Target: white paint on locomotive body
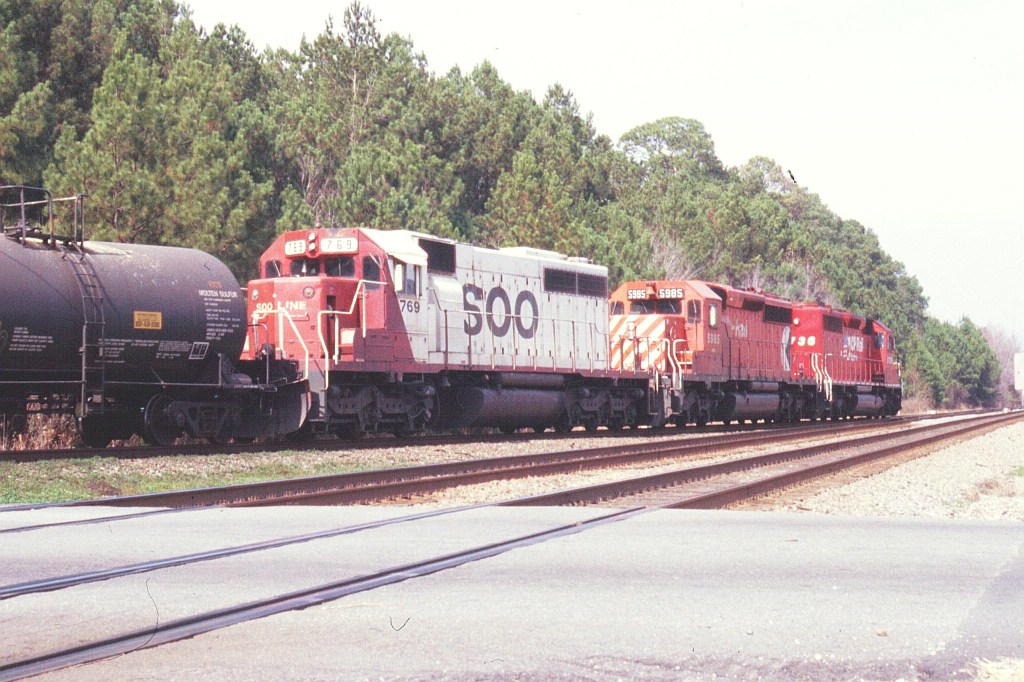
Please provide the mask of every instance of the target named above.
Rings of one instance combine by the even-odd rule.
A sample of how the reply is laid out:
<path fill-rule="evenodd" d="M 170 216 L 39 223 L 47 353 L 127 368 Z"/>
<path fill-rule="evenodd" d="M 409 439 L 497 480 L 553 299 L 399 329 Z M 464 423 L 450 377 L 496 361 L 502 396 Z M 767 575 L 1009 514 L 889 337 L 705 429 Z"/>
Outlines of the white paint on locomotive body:
<path fill-rule="evenodd" d="M 429 371 L 446 367 L 474 370 L 506 369 L 551 371 L 608 371 L 607 268 L 547 251 L 528 248 L 488 249 L 411 231 L 357 228 L 319 238 L 319 252 L 350 247 L 365 238 L 384 251 L 391 286 L 376 289 L 389 301 L 378 304 L 386 311 L 386 330 L 407 341 L 413 357 L 402 371 Z M 424 246 L 445 253 L 429 264 Z M 262 303 L 252 306 L 260 312 Z M 340 301 L 343 310 L 349 303 Z"/>
<path fill-rule="evenodd" d="M 430 272 L 426 285 L 427 313 L 433 325 L 427 362 L 463 366 L 469 368 L 513 368 L 525 370 L 570 371 L 584 370 L 603 371 L 608 369 L 607 269 L 601 266 L 571 261 L 551 252 L 527 249 L 492 250 L 465 244 L 454 244 L 455 268 L 453 273 Z M 604 288 L 600 295 L 589 295 L 545 285 L 545 280 L 576 281 L 580 275 L 599 279 Z"/>

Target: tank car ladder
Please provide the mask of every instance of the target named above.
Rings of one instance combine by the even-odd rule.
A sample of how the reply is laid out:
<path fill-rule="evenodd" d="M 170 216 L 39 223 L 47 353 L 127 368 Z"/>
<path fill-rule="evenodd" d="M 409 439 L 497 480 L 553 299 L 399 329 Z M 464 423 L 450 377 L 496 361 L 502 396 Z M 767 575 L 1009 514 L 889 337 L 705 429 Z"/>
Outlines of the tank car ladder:
<path fill-rule="evenodd" d="M 81 382 L 80 395 L 77 411 L 80 416 L 100 414 L 105 412 L 104 393 L 106 381 L 105 369 L 106 365 L 102 355 L 105 333 L 104 298 L 101 283 L 90 259 L 81 243 L 76 243 L 74 249 L 68 252 L 67 257 L 76 276 L 82 298 L 83 320 L 81 354 Z"/>

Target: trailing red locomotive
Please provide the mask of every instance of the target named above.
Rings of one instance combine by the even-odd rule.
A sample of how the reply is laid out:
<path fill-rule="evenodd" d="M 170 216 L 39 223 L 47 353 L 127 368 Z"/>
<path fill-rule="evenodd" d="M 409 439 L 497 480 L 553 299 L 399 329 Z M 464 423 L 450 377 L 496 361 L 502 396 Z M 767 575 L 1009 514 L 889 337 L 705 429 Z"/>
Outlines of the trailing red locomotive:
<path fill-rule="evenodd" d="M 612 367 L 628 371 L 647 370 L 664 377 L 663 382 L 671 385 L 671 419 L 678 425 L 749 420 L 794 421 L 804 418 L 895 415 L 901 407 L 902 389 L 893 336 L 885 326 L 876 321 L 813 304 L 796 303 L 766 294 L 700 281 L 626 282 L 610 297 Z"/>

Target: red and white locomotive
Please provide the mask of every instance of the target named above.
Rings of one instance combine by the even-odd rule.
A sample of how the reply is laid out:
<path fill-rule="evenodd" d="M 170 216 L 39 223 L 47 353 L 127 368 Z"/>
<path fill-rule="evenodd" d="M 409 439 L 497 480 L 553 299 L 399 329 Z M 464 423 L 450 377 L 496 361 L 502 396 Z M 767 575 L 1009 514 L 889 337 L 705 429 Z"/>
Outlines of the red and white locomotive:
<path fill-rule="evenodd" d="M 246 352 L 252 360 L 268 353 L 297 363 L 312 391 L 309 430 L 346 435 L 372 431 L 413 432 L 428 428 L 486 426 L 510 431 L 521 427 L 569 429 L 578 424 L 590 428 L 663 423 L 663 405 L 650 390 L 650 370 L 624 370 L 610 366 L 607 303 L 607 269 L 586 261 L 532 248 L 487 249 L 410 231 L 356 228 L 318 229 L 282 234 L 261 257 L 260 278 L 249 282 L 247 295 L 250 329 Z"/>
<path fill-rule="evenodd" d="M 411 231 L 356 228 L 316 229 L 282 234 L 261 257 L 261 277 L 248 283 L 249 335 L 244 358 L 292 361 L 310 384 L 311 404 L 308 431 L 346 435 L 377 431 L 408 433 L 432 428 L 477 427 L 558 429 L 636 426 L 742 420 L 794 421 L 803 418 L 892 415 L 899 412 L 902 392 L 892 333 L 879 322 L 812 304 L 800 304 L 768 294 L 695 280 L 624 283 L 608 300 L 606 269 L 582 259 L 530 248 L 487 249 Z"/>
<path fill-rule="evenodd" d="M 876 321 L 813 304 L 797 303 L 759 292 L 694 280 L 678 281 L 626 282 L 610 296 L 612 368 L 631 371 L 648 370 L 662 377 L 661 384 L 670 386 L 671 408 L 668 415 L 678 425 L 711 421 L 754 420 L 793 421 L 803 418 L 894 415 L 900 410 L 902 390 L 893 336 L 885 326 Z"/>

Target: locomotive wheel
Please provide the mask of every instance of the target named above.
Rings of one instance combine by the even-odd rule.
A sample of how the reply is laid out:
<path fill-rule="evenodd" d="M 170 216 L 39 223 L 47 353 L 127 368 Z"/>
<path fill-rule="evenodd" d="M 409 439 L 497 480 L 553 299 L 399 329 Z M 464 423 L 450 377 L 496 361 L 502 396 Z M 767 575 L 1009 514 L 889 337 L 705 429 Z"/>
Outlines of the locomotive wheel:
<path fill-rule="evenodd" d="M 312 420 L 311 422 L 308 418 L 297 431 L 290 433 L 286 435 L 287 440 L 300 443 L 312 443 L 315 437 Z"/>
<path fill-rule="evenodd" d="M 151 398 L 145 409 L 143 431 L 142 435 L 145 442 L 151 445 L 164 446 L 172 445 L 182 433 L 182 428 L 176 424 L 166 411 L 172 401 L 167 395 L 159 394 Z"/>

